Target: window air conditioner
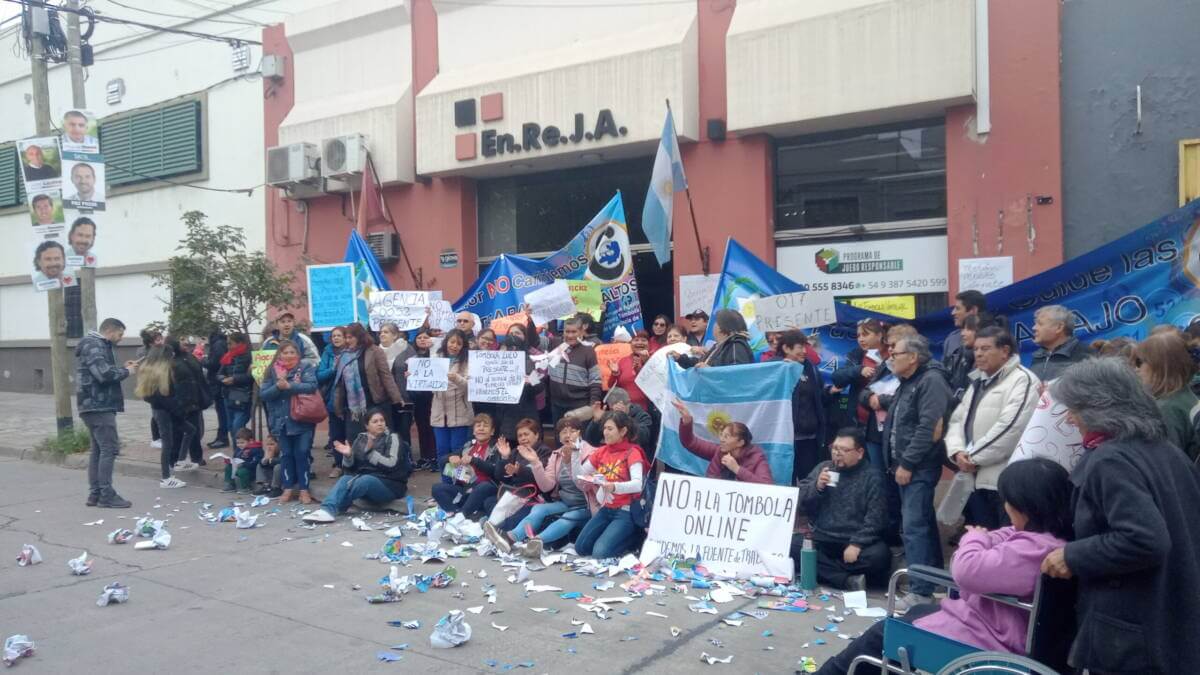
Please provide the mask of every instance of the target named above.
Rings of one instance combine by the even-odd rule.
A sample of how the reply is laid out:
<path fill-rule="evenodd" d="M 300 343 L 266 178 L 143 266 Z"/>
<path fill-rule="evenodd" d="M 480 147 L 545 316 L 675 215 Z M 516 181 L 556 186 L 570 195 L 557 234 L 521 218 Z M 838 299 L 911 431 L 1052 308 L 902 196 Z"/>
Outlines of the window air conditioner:
<path fill-rule="evenodd" d="M 367 159 L 367 144 L 366 137 L 361 134 L 352 134 L 325 139 L 321 142 L 321 172 L 323 177 L 344 180 L 349 177 L 361 175 L 365 167 Z"/>
<path fill-rule="evenodd" d="M 316 165 L 319 158 L 317 148 L 313 143 L 294 143 L 289 145 L 268 148 L 267 152 L 266 183 L 274 187 L 289 188 L 301 184 L 316 182 L 320 175 Z"/>
<path fill-rule="evenodd" d="M 381 264 L 396 263 L 399 259 L 399 251 L 400 247 L 399 236 L 394 232 L 378 232 L 367 234 L 367 242 L 369 247 L 376 259 Z"/>

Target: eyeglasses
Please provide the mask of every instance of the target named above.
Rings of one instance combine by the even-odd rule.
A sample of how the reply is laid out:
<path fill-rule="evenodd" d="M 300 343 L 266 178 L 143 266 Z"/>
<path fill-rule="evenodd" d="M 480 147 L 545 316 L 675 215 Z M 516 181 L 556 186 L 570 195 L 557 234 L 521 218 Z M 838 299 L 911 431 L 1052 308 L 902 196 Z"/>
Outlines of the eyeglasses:
<path fill-rule="evenodd" d="M 834 445 L 830 447 L 831 455 L 843 455 L 859 450 L 859 447 L 841 447 Z"/>
<path fill-rule="evenodd" d="M 912 352 L 906 351 L 892 351 L 890 352 L 893 357 L 896 356 L 901 355 L 912 354 Z"/>

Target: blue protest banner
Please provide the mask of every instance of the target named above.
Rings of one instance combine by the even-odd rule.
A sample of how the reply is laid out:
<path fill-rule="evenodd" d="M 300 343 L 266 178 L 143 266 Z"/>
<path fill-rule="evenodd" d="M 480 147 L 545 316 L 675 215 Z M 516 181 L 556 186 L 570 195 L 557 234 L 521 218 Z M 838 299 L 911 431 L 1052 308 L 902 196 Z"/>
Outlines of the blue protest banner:
<path fill-rule="evenodd" d="M 366 326 L 369 316 L 369 300 L 371 292 L 375 290 L 391 290 L 388 282 L 367 242 L 356 231 L 351 229 L 344 258 L 345 262 L 354 264 L 355 291 L 357 305 L 356 309 L 358 320 Z"/>
<path fill-rule="evenodd" d="M 358 320 L 354 262 L 306 266 L 308 306 L 313 331 L 326 331 Z"/>
<path fill-rule="evenodd" d="M 643 325 L 622 199 L 619 191 L 602 210 L 570 241 L 560 250 L 541 260 L 512 255 L 501 255 L 454 305 L 455 311 L 471 311 L 479 315 L 485 327 L 492 319 L 524 311 L 524 295 L 558 279 L 587 279 L 603 283 L 602 297 L 605 307 L 604 337 L 609 337 L 618 326 L 624 326 L 632 333 Z"/>

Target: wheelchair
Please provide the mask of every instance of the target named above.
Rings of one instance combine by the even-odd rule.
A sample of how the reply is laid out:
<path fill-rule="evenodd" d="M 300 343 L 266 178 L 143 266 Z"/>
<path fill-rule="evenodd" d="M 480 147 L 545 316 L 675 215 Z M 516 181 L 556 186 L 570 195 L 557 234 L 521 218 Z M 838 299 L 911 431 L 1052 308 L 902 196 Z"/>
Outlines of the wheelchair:
<path fill-rule="evenodd" d="M 897 571 L 890 578 L 888 589 L 887 616 L 884 620 L 884 648 L 880 657 L 861 655 L 851 662 L 849 673 L 855 675 L 860 665 L 872 665 L 882 672 L 909 675 L 917 673 L 934 673 L 940 675 L 994 674 L 1033 675 L 1056 675 L 1070 671 L 1067 658 L 1075 630 L 1075 582 L 1040 575 L 1032 599 L 1028 602 L 1012 596 L 987 594 L 988 599 L 1028 611 L 1030 615 L 1024 655 L 988 651 L 926 631 L 896 617 L 895 601 L 898 582 L 906 577 L 922 580 L 956 591 L 957 587 L 948 570 L 915 565 Z"/>

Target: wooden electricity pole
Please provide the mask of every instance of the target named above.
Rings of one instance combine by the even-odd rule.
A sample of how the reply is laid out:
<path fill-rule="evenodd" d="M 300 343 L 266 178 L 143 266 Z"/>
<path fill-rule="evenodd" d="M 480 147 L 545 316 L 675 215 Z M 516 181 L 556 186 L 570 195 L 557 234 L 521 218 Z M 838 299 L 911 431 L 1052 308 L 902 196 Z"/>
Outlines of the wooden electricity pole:
<path fill-rule="evenodd" d="M 71 361 L 66 342 L 66 323 L 63 288 L 47 290 L 52 379 L 55 402 L 57 429 L 60 435 L 73 430 L 71 370 Z M 52 135 L 48 83 L 48 72 L 42 36 L 34 34 L 30 25 L 31 45 L 31 79 L 36 131 L 39 138 Z M 30 7 L 25 15 L 29 19 L 32 11 L 40 11 Z"/>
<path fill-rule="evenodd" d="M 81 52 L 80 15 L 76 12 L 79 8 L 79 0 L 67 0 L 66 4 L 68 55 L 68 61 L 72 90 L 73 108 L 81 110 L 86 110 L 86 95 Z M 95 281 L 95 268 L 85 266 L 77 270 L 80 294 L 83 329 L 85 332 L 97 330 L 96 290 Z"/>

